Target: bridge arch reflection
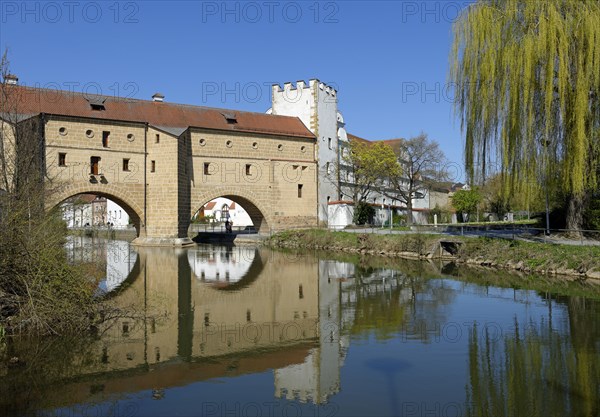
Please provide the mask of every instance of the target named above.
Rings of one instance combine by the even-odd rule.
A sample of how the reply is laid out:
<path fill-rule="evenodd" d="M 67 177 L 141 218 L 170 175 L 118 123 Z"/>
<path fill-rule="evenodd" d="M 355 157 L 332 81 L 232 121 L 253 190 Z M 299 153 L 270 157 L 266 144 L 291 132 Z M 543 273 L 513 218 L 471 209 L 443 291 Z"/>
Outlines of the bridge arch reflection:
<path fill-rule="evenodd" d="M 188 250 L 187 255 L 188 260 L 193 276 L 201 282 L 206 283 L 222 290 L 238 290 L 252 284 L 260 275 L 264 267 L 264 263 L 257 248 L 248 246 L 233 246 L 203 246 L 193 249 Z"/>

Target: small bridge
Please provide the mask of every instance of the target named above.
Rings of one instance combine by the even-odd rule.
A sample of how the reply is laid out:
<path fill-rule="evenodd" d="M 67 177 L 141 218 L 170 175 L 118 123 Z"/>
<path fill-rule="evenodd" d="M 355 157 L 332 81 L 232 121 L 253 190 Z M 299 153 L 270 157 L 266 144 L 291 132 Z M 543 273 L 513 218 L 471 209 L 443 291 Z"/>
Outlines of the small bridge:
<path fill-rule="evenodd" d="M 56 190 L 47 197 L 44 205 L 49 209 L 76 195 L 93 194 L 105 197 L 118 203 L 131 218 L 139 236 L 134 242 L 141 245 L 182 245 L 190 243 L 188 229 L 192 215 L 208 202 L 218 197 L 225 197 L 238 203 L 246 210 L 260 233 L 300 226 L 311 227 L 317 225 L 317 186 L 315 152 L 315 137 L 298 118 L 166 103 L 161 95 L 154 95 L 152 101 L 126 99 L 12 85 L 7 87 L 20 125 L 42 143 L 41 152 L 42 168 Z"/>

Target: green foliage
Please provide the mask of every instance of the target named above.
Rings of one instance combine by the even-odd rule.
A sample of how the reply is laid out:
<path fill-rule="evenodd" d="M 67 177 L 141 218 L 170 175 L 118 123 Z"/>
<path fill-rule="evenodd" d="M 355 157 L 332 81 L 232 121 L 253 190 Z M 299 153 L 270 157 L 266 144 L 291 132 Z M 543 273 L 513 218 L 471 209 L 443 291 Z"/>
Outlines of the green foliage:
<path fill-rule="evenodd" d="M 452 213 L 448 209 L 440 207 L 437 203 L 434 208 L 429 211 L 428 219 L 430 224 L 434 224 L 434 216 L 437 215 L 437 223 L 452 223 Z"/>
<path fill-rule="evenodd" d="M 476 213 L 478 205 L 481 201 L 482 197 L 480 193 L 477 189 L 471 189 L 469 190 L 460 190 L 454 193 L 452 197 L 452 206 L 456 209 L 457 213 L 462 214 L 462 213 L 471 214 Z"/>
<path fill-rule="evenodd" d="M 373 218 L 375 214 L 375 209 L 369 204 L 363 201 L 359 201 L 355 206 L 353 218 L 353 222 L 358 225 L 362 225 L 366 224 L 371 223 Z"/>
<path fill-rule="evenodd" d="M 398 175 L 401 169 L 397 161 L 397 159 L 391 147 L 382 142 L 363 142 L 355 140 L 350 142 L 350 151 L 342 159 L 342 163 L 347 166 L 353 177 L 352 186 L 352 199 L 356 202 L 366 200 L 373 187 L 379 183 L 380 179 L 392 175 Z"/>
<path fill-rule="evenodd" d="M 595 196 L 590 203 L 587 210 L 585 214 L 585 228 L 591 230 L 600 230 L 600 196 Z"/>
<path fill-rule="evenodd" d="M 581 196 L 596 187 L 598 159 L 600 110 L 600 3 L 596 0 L 567 1 L 563 0 L 530 1 L 511 0 L 480 0 L 467 10 L 454 26 L 455 33 L 450 76 L 456 88 L 456 107 L 466 134 L 465 161 L 472 183 L 494 169 L 489 162 L 493 159 L 500 161 L 502 171 L 507 174 L 505 186 L 513 190 L 531 191 L 525 184 L 545 183 L 546 178 L 556 178 L 556 184 L 581 205 Z M 574 206 L 572 212 L 582 211 Z"/>

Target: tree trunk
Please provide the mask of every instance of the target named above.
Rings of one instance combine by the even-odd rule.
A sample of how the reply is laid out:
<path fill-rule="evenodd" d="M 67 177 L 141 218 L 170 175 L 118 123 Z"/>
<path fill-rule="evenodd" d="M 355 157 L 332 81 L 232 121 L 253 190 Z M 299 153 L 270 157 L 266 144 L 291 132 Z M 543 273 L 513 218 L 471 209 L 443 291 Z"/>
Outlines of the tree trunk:
<path fill-rule="evenodd" d="M 407 201 L 407 225 L 411 225 L 413 224 L 412 213 L 413 212 L 412 207 L 412 199 L 408 198 Z"/>
<path fill-rule="evenodd" d="M 578 194 L 574 194 L 569 197 L 569 201 L 567 213 L 566 226 L 569 230 L 568 234 L 578 238 L 581 236 L 581 231 L 583 224 L 584 213 L 586 205 L 587 197 L 586 193 L 582 193 Z"/>

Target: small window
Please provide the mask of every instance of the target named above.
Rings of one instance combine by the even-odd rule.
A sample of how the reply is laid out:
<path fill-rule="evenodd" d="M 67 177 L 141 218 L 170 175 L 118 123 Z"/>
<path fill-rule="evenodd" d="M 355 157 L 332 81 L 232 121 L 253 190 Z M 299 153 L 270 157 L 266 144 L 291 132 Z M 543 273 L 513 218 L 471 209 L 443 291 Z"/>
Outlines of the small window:
<path fill-rule="evenodd" d="M 281 144 L 279 144 L 277 149 L 279 150 L 277 151 L 282 151 L 283 149 L 283 145 Z"/>
<path fill-rule="evenodd" d="M 90 129 L 89 128 L 86 132 L 86 136 L 89 138 L 93 138 L 94 136 L 94 131 Z"/>
<path fill-rule="evenodd" d="M 210 175 L 210 163 L 204 163 L 203 168 L 204 175 Z"/>
<path fill-rule="evenodd" d="M 237 118 L 235 113 L 222 113 L 222 114 L 226 120 L 227 123 L 230 124 L 236 124 L 237 122 Z"/>
<path fill-rule="evenodd" d="M 331 149 L 332 149 L 332 139 L 330 138 L 328 138 L 328 148 Z"/>
<path fill-rule="evenodd" d="M 59 130 L 59 134 L 62 136 L 66 136 L 67 134 L 67 128 L 65 127 L 60 127 Z"/>
<path fill-rule="evenodd" d="M 303 299 L 304 298 L 303 291 L 303 287 L 301 283 L 299 286 L 299 299 Z"/>
<path fill-rule="evenodd" d="M 130 171 L 129 166 L 130 159 L 123 159 L 123 171 Z"/>
<path fill-rule="evenodd" d="M 156 167 L 155 160 L 152 160 L 151 163 L 151 172 L 155 172 L 156 171 Z"/>
<path fill-rule="evenodd" d="M 102 158 L 98 157 L 92 156 L 90 159 L 90 173 L 93 175 L 99 175 L 99 163 L 101 159 Z"/>
<path fill-rule="evenodd" d="M 135 138 L 133 134 L 132 135 L 131 133 L 127 135 L 127 139 L 129 142 L 133 142 Z"/>
<path fill-rule="evenodd" d="M 298 198 L 302 198 L 302 194 L 303 184 L 298 184 L 297 188 L 298 192 Z"/>
<path fill-rule="evenodd" d="M 245 169 L 246 176 L 251 176 L 251 164 L 246 164 Z"/>
<path fill-rule="evenodd" d="M 206 140 L 203 138 L 202 137 L 199 141 L 200 146 L 205 146 L 206 144 Z"/>
<path fill-rule="evenodd" d="M 332 173 L 331 172 L 330 162 L 327 162 L 326 165 L 326 173 L 328 174 Z"/>
<path fill-rule="evenodd" d="M 229 140 L 226 142 L 226 146 L 229 148 L 231 148 L 233 144 L 231 140 Z"/>
<path fill-rule="evenodd" d="M 252 147 L 254 149 L 258 149 L 258 142 L 253 142 Z"/>
<path fill-rule="evenodd" d="M 104 111 L 105 109 L 105 105 L 103 104 L 90 104 L 92 110 L 97 111 Z"/>
<path fill-rule="evenodd" d="M 306 147 L 305 146 L 301 146 L 300 151 L 303 153 L 307 152 L 306 151 Z"/>
<path fill-rule="evenodd" d="M 110 132 L 108 131 L 103 131 L 102 136 L 102 145 L 103 147 L 108 148 L 109 146 L 109 138 Z"/>
<path fill-rule="evenodd" d="M 157 144 L 160 143 L 160 134 L 156 134 L 155 138 L 157 139 L 155 141 Z"/>
<path fill-rule="evenodd" d="M 329 196 L 327 196 L 327 202 L 329 205 L 331 197 Z"/>
<path fill-rule="evenodd" d="M 66 166 L 66 153 L 59 153 L 58 156 L 58 165 L 61 166 Z"/>

